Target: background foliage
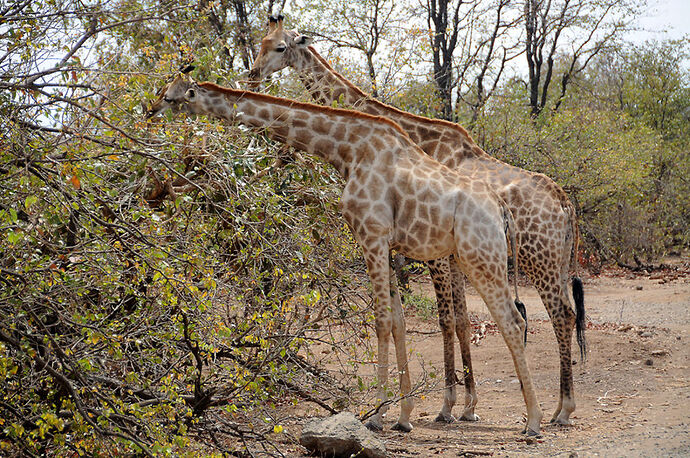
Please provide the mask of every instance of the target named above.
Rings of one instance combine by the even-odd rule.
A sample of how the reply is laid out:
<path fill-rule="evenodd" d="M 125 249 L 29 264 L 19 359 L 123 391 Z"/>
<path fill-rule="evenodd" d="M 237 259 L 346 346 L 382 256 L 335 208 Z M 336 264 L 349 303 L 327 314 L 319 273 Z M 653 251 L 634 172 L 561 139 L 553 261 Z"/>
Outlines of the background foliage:
<path fill-rule="evenodd" d="M 194 60 L 194 78 L 228 84 L 250 65 L 262 34 L 267 13 L 289 10 L 288 24 L 330 39 L 329 46 L 316 45 L 342 72 L 384 100 L 416 113 L 435 116 L 450 108 L 453 117 L 470 126 L 480 146 L 507 162 L 550 175 L 567 190 L 579 211 L 584 240 L 583 259 L 595 267 L 607 261 L 642 269 L 667 254 L 687 252 L 690 236 L 688 40 L 626 44 L 616 32 L 592 53 L 573 55 L 573 47 L 555 45 L 553 73 L 568 78 L 550 86 L 536 115 L 524 71 L 503 66 L 523 59 L 519 2 L 444 3 L 458 13 L 459 43 L 449 57 L 453 97 L 441 101 L 433 61 L 433 28 L 425 16 L 431 9 L 387 1 L 346 2 L 204 1 L 107 1 L 86 4 L 64 0 L 24 1 L 0 7 L 0 404 L 0 453 L 35 455 L 218 454 L 248 451 L 280 456 L 279 440 L 286 435 L 278 406 L 304 401 L 330 411 L 366 404 L 374 396 L 357 371 L 365 362 L 348 356 L 368 348 L 371 318 L 360 255 L 336 209 L 340 183 L 333 169 L 237 127 L 178 116 L 144 123 L 141 109 L 176 69 Z M 339 377 L 334 380 L 309 347 L 324 342 L 340 355 Z M 276 78 L 269 91 L 306 98 L 297 81 Z M 490 44 L 499 5 L 505 21 Z M 336 321 L 346 324 L 335 334 L 328 325 Z M 629 20 L 634 10 L 619 13 Z M 585 23 L 597 24 L 595 13 Z"/>

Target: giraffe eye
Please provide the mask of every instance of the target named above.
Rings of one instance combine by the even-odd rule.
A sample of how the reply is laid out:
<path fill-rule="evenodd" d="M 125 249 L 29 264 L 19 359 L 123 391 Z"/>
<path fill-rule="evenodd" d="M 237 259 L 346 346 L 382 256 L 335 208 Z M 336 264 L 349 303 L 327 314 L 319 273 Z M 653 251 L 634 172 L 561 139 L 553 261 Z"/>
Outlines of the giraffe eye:
<path fill-rule="evenodd" d="M 282 44 L 277 47 L 276 47 L 275 51 L 281 53 L 285 52 L 287 48 L 285 45 Z"/>

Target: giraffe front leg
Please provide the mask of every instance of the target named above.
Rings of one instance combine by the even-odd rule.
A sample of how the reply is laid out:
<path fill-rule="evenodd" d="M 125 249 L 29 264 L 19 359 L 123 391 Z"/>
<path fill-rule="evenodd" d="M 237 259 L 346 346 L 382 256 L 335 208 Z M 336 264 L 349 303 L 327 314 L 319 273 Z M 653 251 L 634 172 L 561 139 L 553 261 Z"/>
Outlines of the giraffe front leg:
<path fill-rule="evenodd" d="M 463 364 L 463 378 L 465 389 L 465 401 L 463 413 L 459 420 L 468 421 L 479 421 L 480 417 L 475 414 L 475 407 L 478 401 L 475 382 L 473 373 L 470 349 L 471 329 L 471 325 L 466 304 L 465 295 L 465 277 L 458 267 L 457 262 L 453 259 L 450 263 L 451 277 L 453 292 L 453 303 L 455 318 L 456 333 L 459 341 Z"/>
<path fill-rule="evenodd" d="M 381 406 L 368 422 L 367 427 L 373 430 L 383 430 L 383 418 L 388 409 L 388 396 L 386 388 L 388 377 L 388 341 L 392 330 L 393 334 L 400 379 L 400 391 L 402 398 L 401 415 L 398 422 L 394 428 L 404 431 L 409 431 L 413 428 L 408 420 L 413 407 L 413 403 L 410 397 L 411 386 L 408 368 L 405 344 L 405 327 L 400 300 L 387 253 L 387 244 L 380 243 L 375 245 L 370 244 L 363 247 L 373 291 L 375 323 L 378 345 L 378 359 L 377 374 L 378 392 L 377 401 Z"/>
<path fill-rule="evenodd" d="M 443 340 L 443 350 L 445 381 L 444 398 L 441 410 L 435 421 L 450 423 L 455 421 L 452 410 L 457 400 L 457 378 L 455 372 L 454 338 L 455 316 L 451 307 L 452 295 L 451 275 L 448 258 L 427 261 L 435 291 L 438 311 L 438 318 Z"/>
<path fill-rule="evenodd" d="M 377 350 L 378 354 L 377 365 L 377 397 L 376 402 L 380 406 L 375 414 L 369 420 L 366 424 L 366 427 L 374 431 L 381 431 L 383 428 L 383 418 L 388 410 L 388 394 L 386 388 L 388 377 L 388 343 L 392 325 L 392 315 L 389 310 L 383 314 L 384 310 L 376 311 L 380 305 L 375 294 L 374 299 L 375 315 L 376 313 L 375 324 L 377 339 Z"/>

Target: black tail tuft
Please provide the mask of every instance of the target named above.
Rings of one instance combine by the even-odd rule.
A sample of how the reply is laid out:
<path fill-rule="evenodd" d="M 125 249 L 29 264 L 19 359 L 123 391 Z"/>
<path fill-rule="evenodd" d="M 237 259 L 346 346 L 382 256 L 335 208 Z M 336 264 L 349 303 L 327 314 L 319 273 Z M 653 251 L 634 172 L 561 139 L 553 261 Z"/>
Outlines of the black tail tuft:
<path fill-rule="evenodd" d="M 583 361 L 586 359 L 586 350 L 585 329 L 586 325 L 585 320 L 584 293 L 582 280 L 578 277 L 572 277 L 572 292 L 575 303 L 576 319 L 576 337 L 580 349 L 581 357 Z"/>
<path fill-rule="evenodd" d="M 524 339 L 525 345 L 527 342 L 527 316 L 525 304 L 518 300 L 515 300 L 515 305 L 518 311 L 521 315 L 525 321 L 525 328 Z"/>

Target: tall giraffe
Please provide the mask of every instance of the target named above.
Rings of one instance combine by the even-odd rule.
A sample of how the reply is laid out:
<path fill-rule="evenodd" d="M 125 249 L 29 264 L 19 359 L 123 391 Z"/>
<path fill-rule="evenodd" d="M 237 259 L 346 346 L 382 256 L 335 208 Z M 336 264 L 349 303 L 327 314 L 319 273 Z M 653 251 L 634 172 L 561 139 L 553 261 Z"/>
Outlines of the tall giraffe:
<path fill-rule="evenodd" d="M 499 161 L 481 150 L 462 127 L 454 123 L 414 115 L 384 104 L 365 93 L 335 71 L 310 45 L 311 38 L 283 28 L 282 17 L 270 19 L 268 34 L 263 38 L 260 50 L 249 76 L 254 87 L 265 77 L 288 66 L 294 69 L 317 103 L 330 104 L 337 102 L 363 112 L 388 118 L 398 123 L 416 144 L 429 155 L 444 165 L 487 183 L 505 200 L 514 216 L 518 233 L 521 267 L 537 289 L 550 317 L 559 346 L 560 360 L 560 400 L 551 421 L 560 424 L 570 424 L 570 415 L 575 409 L 571 349 L 572 331 L 576 326 L 581 355 L 585 355 L 585 317 L 582 281 L 577 277 L 577 261 L 575 257 L 579 237 L 574 207 L 561 187 L 545 175 L 524 170 Z M 469 348 L 469 321 L 465 302 L 464 281 L 452 261 L 440 260 L 429 265 L 437 297 L 440 323 L 444 340 L 444 363 L 446 374 L 446 387 L 443 406 L 437 420 L 453 421 L 451 410 L 456 401 L 453 338 L 453 326 L 460 340 L 466 395 L 462 419 L 477 420 L 474 410 L 477 400 Z M 576 274 L 573 278 L 572 287 L 576 308 L 574 312 L 567 296 L 567 280 L 571 261 Z"/>
<path fill-rule="evenodd" d="M 271 138 L 321 157 L 334 166 L 346 181 L 339 206 L 363 252 L 373 289 L 376 334 L 378 341 L 378 396 L 381 401 L 387 400 L 385 385 L 388 375 L 388 340 L 392 331 L 402 394 L 401 414 L 394 428 L 405 431 L 413 429 L 409 419 L 413 406 L 405 343 L 405 326 L 401 303 L 388 257 L 389 251 L 393 249 L 420 260 L 438 259 L 454 253 L 459 268 L 482 296 L 512 355 L 528 412 L 525 434 L 538 436 L 542 416 L 529 373 L 522 340 L 526 324 L 511 299 L 507 274 L 507 233 L 511 233 L 513 253 L 517 255 L 513 219 L 503 200 L 483 182 L 451 170 L 435 161 L 416 146 L 398 125 L 388 119 L 348 110 L 335 109 L 244 91 L 220 87 L 212 83 L 199 83 L 179 74 L 161 93 L 148 112 L 148 118 L 168 109 L 196 114 L 208 114 L 230 122 L 239 122 L 250 127 L 266 129 Z M 372 428 L 381 429 L 385 406 L 369 421 Z"/>

